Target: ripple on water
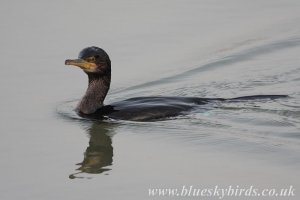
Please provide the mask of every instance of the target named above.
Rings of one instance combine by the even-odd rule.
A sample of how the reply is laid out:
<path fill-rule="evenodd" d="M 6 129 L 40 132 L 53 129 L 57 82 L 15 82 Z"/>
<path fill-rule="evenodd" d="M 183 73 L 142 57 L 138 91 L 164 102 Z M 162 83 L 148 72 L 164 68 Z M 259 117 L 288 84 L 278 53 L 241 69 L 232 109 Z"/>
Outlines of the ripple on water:
<path fill-rule="evenodd" d="M 69 100 L 71 101 L 67 101 L 60 103 L 61 104 L 57 105 L 56 110 L 57 114 L 58 114 L 62 117 L 66 119 L 73 120 L 84 120 L 83 118 L 78 115 L 77 114 L 75 111 L 76 105 L 78 104 L 78 100 Z"/>

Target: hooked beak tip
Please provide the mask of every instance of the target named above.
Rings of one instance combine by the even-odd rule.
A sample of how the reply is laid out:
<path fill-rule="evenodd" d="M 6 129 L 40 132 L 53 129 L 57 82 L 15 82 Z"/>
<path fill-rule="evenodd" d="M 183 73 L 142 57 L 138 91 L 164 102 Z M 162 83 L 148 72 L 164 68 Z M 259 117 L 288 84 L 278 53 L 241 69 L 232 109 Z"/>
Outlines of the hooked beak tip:
<path fill-rule="evenodd" d="M 70 60 L 68 59 L 66 60 L 65 61 L 65 65 L 70 65 Z"/>

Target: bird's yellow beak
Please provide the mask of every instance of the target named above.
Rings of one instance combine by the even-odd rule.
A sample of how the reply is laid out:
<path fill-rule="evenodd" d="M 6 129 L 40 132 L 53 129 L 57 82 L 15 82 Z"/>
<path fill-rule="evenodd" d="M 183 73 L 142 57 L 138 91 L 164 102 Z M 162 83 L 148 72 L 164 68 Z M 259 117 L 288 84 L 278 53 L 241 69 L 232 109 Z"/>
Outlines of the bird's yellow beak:
<path fill-rule="evenodd" d="M 89 62 L 82 59 L 69 59 L 65 61 L 65 65 L 71 65 L 79 67 L 84 70 L 92 70 L 96 68 L 98 66 L 95 63 Z"/>

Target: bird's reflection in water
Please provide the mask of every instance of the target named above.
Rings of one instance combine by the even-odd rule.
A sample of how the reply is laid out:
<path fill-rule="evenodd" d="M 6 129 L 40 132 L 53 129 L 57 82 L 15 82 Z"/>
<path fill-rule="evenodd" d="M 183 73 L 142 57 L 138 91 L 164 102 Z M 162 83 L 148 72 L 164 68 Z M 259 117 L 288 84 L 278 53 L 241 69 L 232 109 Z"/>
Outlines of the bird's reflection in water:
<path fill-rule="evenodd" d="M 111 126 L 110 128 L 105 124 L 99 123 L 95 123 L 87 130 L 90 137 L 89 144 L 84 154 L 84 158 L 82 162 L 77 164 L 77 165 L 81 166 L 77 169 L 79 172 L 71 174 L 69 177 L 70 179 L 81 178 L 88 178 L 79 175 L 85 173 L 92 174 L 99 174 L 111 170 L 108 166 L 111 166 L 113 161 L 113 155 L 112 138 L 111 140 L 112 133 Z"/>

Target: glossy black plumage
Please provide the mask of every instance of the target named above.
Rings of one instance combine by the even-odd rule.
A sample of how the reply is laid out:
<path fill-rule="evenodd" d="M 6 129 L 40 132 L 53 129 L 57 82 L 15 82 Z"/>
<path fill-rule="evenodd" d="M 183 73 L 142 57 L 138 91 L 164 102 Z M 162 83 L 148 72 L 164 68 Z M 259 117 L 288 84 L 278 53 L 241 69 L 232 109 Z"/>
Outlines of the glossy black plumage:
<path fill-rule="evenodd" d="M 137 97 L 128 99 L 108 105 L 104 105 L 104 100 L 110 87 L 111 75 L 111 62 L 109 56 L 103 49 L 96 47 L 89 47 L 82 50 L 79 55 L 78 59 L 72 60 L 66 60 L 66 65 L 74 65 L 83 69 L 88 76 L 88 88 L 84 96 L 78 105 L 77 111 L 80 116 L 87 118 L 98 119 L 102 119 L 106 117 L 119 120 L 146 121 L 162 120 L 179 115 L 183 114 L 198 106 L 211 102 L 222 101 L 240 101 L 260 99 L 273 99 L 287 97 L 286 95 L 261 95 L 247 96 L 229 99 L 219 98 L 209 98 L 187 97 L 164 97 L 160 96 L 146 97 Z"/>

